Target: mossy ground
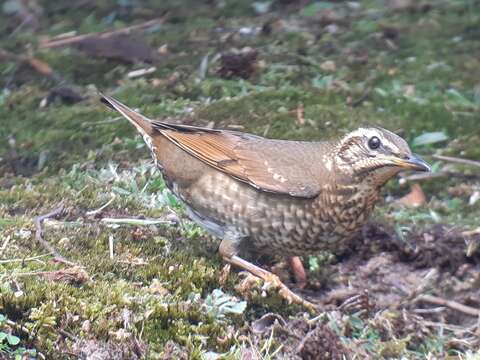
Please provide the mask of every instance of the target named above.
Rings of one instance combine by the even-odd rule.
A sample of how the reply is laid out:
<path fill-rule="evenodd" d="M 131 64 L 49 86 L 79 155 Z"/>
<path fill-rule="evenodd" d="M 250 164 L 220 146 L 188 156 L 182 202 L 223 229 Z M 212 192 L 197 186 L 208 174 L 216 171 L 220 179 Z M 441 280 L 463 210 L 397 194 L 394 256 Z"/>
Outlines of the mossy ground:
<path fill-rule="evenodd" d="M 392 226 L 403 241 L 424 235 L 435 236 L 429 229 L 439 222 L 448 229 L 472 230 L 479 226 L 480 201 L 472 204 L 473 193 L 480 190 L 478 168 L 456 167 L 430 158 L 435 152 L 472 159 L 480 159 L 480 46 L 480 5 L 478 1 L 373 1 L 320 3 L 273 1 L 265 15 L 255 12 L 259 5 L 250 1 L 160 2 L 101 1 L 77 6 L 68 2 L 38 1 L 38 28 L 15 31 L 20 22 L 6 5 L 0 17 L 0 48 L 21 55 L 29 54 L 48 64 L 68 84 L 76 85 L 86 100 L 70 106 L 58 100 L 44 108 L 38 105 L 58 83 L 16 60 L 0 62 L 0 256 L 0 310 L 12 323 L 0 325 L 21 337 L 21 346 L 39 351 L 50 359 L 108 349 L 120 358 L 201 358 L 224 352 L 224 358 L 241 358 L 248 353 L 259 358 L 308 358 L 316 345 L 344 347 L 349 356 L 380 358 L 461 358 L 474 355 L 471 335 L 448 327 L 448 320 L 465 329 L 472 320 L 444 315 L 437 323 L 446 325 L 445 332 L 423 324 L 412 306 L 391 308 L 399 300 L 383 294 L 369 314 L 338 309 L 326 310 L 318 321 L 329 326 L 343 343 L 309 341 L 296 350 L 295 336 L 303 336 L 313 329 L 298 315 L 303 309 L 283 303 L 274 293 L 252 296 L 242 314 L 227 311 L 222 317 L 219 304 L 209 305 L 214 288 L 235 296 L 239 277 L 233 273 L 222 286 L 219 282 L 222 264 L 216 252 L 218 243 L 185 217 L 182 206 L 169 194 L 149 159 L 149 152 L 127 121 L 119 121 L 99 101 L 94 88 L 114 95 L 151 117 L 187 117 L 189 121 L 204 125 L 213 120 L 215 127 L 241 129 L 274 138 L 320 139 L 338 135 L 362 125 L 377 124 L 401 133 L 410 143 L 422 133 L 441 131 L 448 137 L 445 141 L 413 147 L 440 171 L 450 171 L 457 175 L 421 182 L 429 202 L 419 209 L 406 209 L 387 202 L 379 207 L 375 219 Z M 134 80 L 125 76 L 131 70 L 150 66 L 92 58 L 72 48 L 37 49 L 38 35 L 53 36 L 76 29 L 79 34 L 116 29 L 160 16 L 165 15 L 164 23 L 141 34 L 156 49 L 166 44 L 168 51 L 157 60 L 155 73 Z M 340 264 L 328 257 L 307 258 L 313 279 L 323 279 L 320 289 L 311 286 L 306 294 L 319 298 L 339 285 L 358 280 L 348 267 L 354 263 L 361 269 L 372 259 L 395 253 L 388 245 L 367 242 L 368 256 Z M 220 60 L 210 61 L 204 77 L 200 68 L 206 54 L 213 60 L 219 52 L 249 46 L 258 50 L 257 69 L 249 79 L 223 79 L 216 73 Z M 66 208 L 56 220 L 44 221 L 45 239 L 70 260 L 82 266 L 90 280 L 52 277 L 69 267 L 55 262 L 35 240 L 35 217 L 55 209 L 62 202 Z M 478 306 L 478 280 L 428 261 L 422 271 L 436 268 L 449 283 L 435 292 Z M 248 327 L 269 311 L 290 319 L 290 333 L 252 334 Z M 422 278 L 426 273 L 417 273 L 416 259 L 402 257 L 384 265 L 384 273 L 399 271 Z M 101 218 L 160 219 L 166 223 L 155 225 L 108 224 Z M 386 198 L 395 199 L 409 191 L 395 179 L 385 190 Z M 453 265 L 478 271 L 478 259 L 461 257 Z M 453 244 L 461 254 L 467 250 L 463 239 Z M 317 338 L 326 339 L 332 335 L 319 327 Z M 333 273 L 338 270 L 350 271 L 350 280 Z M 376 284 L 364 284 L 372 292 L 384 278 Z M 109 242 L 113 242 L 113 258 L 109 253 Z M 300 107 L 304 118 L 297 118 Z"/>

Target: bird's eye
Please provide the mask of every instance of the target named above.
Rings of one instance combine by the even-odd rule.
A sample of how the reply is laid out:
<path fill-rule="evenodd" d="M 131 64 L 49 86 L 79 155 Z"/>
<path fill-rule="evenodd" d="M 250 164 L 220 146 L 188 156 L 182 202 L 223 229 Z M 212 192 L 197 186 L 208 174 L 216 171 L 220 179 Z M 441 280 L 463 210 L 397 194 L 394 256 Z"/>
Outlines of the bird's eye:
<path fill-rule="evenodd" d="M 369 139 L 368 144 L 369 148 L 373 150 L 379 148 L 381 144 L 381 142 L 379 138 L 375 136 L 374 136 Z"/>

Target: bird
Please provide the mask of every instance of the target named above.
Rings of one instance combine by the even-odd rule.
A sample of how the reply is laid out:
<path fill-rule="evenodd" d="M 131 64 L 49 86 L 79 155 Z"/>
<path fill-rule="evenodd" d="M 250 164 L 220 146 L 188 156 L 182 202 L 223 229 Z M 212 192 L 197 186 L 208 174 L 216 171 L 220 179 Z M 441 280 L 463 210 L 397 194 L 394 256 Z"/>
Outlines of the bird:
<path fill-rule="evenodd" d="M 281 255 L 289 259 L 292 265 L 298 265 L 298 257 L 323 251 L 339 253 L 348 249 L 368 219 L 375 205 L 381 198 L 380 190 L 387 181 L 403 170 L 432 171 L 428 163 L 411 151 L 406 141 L 391 131 L 375 126 L 358 128 L 336 139 L 319 141 L 299 141 L 270 139 L 249 133 L 179 124 L 150 119 L 110 96 L 100 94 L 102 102 L 122 115 L 138 130 L 150 151 L 155 165 L 160 171 L 168 188 L 185 205 L 188 216 L 220 240 L 219 253 L 227 263 L 247 271 L 276 288 L 281 296 L 290 302 L 311 308 L 315 306 L 288 288 L 278 276 L 245 259 L 244 253 Z M 304 278 L 304 270 L 300 262 L 299 279 Z"/>

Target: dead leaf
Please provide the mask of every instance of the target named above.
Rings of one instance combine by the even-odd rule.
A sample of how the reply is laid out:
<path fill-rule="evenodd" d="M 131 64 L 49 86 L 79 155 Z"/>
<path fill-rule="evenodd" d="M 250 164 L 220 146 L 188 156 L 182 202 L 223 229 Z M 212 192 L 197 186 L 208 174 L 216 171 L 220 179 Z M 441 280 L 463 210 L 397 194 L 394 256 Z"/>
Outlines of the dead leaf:
<path fill-rule="evenodd" d="M 54 73 L 53 72 L 52 68 L 45 62 L 35 58 L 27 58 L 29 59 L 25 59 L 32 68 L 34 69 L 38 72 L 44 75 L 50 76 Z"/>
<path fill-rule="evenodd" d="M 44 271 L 37 274 L 49 281 L 58 282 L 65 282 L 75 284 L 81 284 L 86 282 L 90 279 L 88 275 L 84 269 L 77 266 L 69 268 L 55 271 Z"/>
<path fill-rule="evenodd" d="M 397 203 L 401 204 L 408 207 L 418 207 L 424 205 L 426 202 L 426 198 L 424 193 L 420 185 L 418 184 L 412 184 L 411 189 L 410 193 L 409 193 L 403 197 L 397 200 Z"/>

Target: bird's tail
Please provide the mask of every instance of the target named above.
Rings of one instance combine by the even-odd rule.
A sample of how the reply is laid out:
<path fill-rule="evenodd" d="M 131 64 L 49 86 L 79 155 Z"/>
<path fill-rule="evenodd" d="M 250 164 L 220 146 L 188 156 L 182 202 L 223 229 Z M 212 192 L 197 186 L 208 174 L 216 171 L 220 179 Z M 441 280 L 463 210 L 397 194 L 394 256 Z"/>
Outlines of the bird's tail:
<path fill-rule="evenodd" d="M 153 130 L 151 120 L 130 108 L 119 101 L 109 96 L 100 93 L 101 101 L 109 107 L 117 111 L 124 117 L 132 123 L 142 135 L 146 135 L 150 137 Z"/>

